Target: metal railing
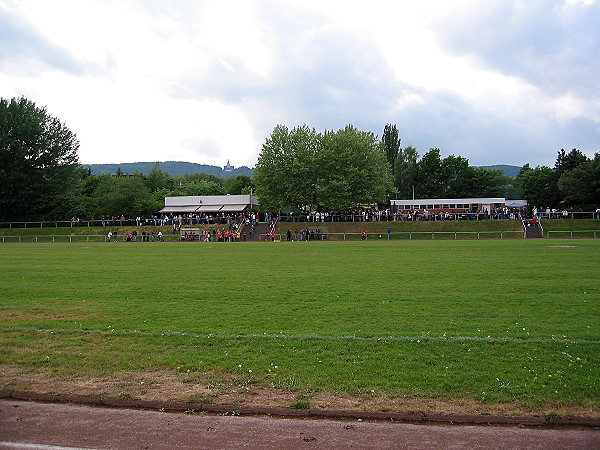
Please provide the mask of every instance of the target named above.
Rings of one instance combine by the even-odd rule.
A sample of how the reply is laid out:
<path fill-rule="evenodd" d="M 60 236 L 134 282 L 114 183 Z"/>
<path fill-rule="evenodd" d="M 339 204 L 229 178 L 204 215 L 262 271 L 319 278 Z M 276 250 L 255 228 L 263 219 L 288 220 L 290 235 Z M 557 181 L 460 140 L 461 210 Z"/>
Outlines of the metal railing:
<path fill-rule="evenodd" d="M 513 239 L 522 236 L 522 231 L 503 230 L 505 231 L 457 231 L 435 232 L 406 232 L 380 233 L 367 233 L 366 240 L 436 240 L 485 239 L 504 239 L 509 238 Z M 346 241 L 352 241 L 361 240 L 363 236 L 362 233 L 326 233 L 315 234 L 315 237 L 307 241 L 323 241 L 327 240 Z M 277 240 L 286 240 L 286 235 L 282 233 L 274 235 Z M 270 240 L 269 234 L 260 234 L 260 241 Z M 305 242 L 305 239 L 298 240 Z"/>
<path fill-rule="evenodd" d="M 143 241 L 141 235 L 138 235 L 136 241 L 128 241 L 127 235 L 113 235 L 109 241 L 107 235 L 87 235 L 76 234 L 72 235 L 6 235 L 0 236 L 0 242 L 5 243 L 10 243 L 14 242 L 21 243 L 62 243 L 66 242 L 70 243 L 75 242 L 137 242 L 143 243 L 150 242 L 161 242 L 157 235 L 153 236 L 148 236 L 148 241 Z M 180 241 L 180 234 L 174 235 L 166 234 L 162 236 L 162 242 L 166 241 L 173 242 Z"/>
<path fill-rule="evenodd" d="M 546 231 L 546 236 L 549 238 L 554 237 L 559 238 L 561 234 L 567 234 L 569 238 L 573 238 L 580 237 L 578 238 L 586 237 L 590 237 L 597 238 L 600 234 L 600 230 L 568 230 L 570 231 L 562 230 L 555 230 L 551 231 Z"/>
<path fill-rule="evenodd" d="M 435 232 L 410 232 L 378 233 L 367 233 L 366 239 L 372 241 L 395 240 L 469 240 L 492 239 L 516 239 L 523 235 L 523 231 L 505 231 L 457 231 Z M 75 235 L 6 235 L 0 236 L 0 243 L 21 243 L 108 242 L 107 235 Z M 600 238 L 600 230 L 558 230 L 554 231 L 546 231 L 546 237 L 551 238 Z M 358 241 L 362 239 L 362 233 L 321 233 L 308 241 Z M 181 242 L 181 236 L 177 234 L 165 234 L 161 237 L 163 242 Z M 127 235 L 113 236 L 109 242 L 128 242 Z M 149 236 L 147 241 L 143 241 L 141 235 L 137 235 L 137 242 L 160 242 L 157 236 Z M 279 241 L 286 240 L 286 234 L 280 233 L 275 235 L 275 239 Z M 270 234 L 260 234 L 260 241 L 271 240 Z M 294 235 L 293 240 L 296 240 Z"/>

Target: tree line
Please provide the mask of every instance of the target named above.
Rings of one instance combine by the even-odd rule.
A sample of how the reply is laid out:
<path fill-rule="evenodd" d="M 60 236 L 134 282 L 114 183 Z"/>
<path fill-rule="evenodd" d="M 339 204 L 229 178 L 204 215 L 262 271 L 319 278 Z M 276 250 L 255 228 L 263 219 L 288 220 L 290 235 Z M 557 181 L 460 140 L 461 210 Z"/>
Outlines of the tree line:
<path fill-rule="evenodd" d="M 115 175 L 94 175 L 78 163 L 79 140 L 67 126 L 31 101 L 22 98 L 0 99 L 0 221 L 47 220 L 64 220 L 72 217 L 95 218 L 118 216 L 147 217 L 157 213 L 163 206 L 165 196 L 247 194 L 253 190 L 259 197 L 263 210 L 278 210 L 293 206 L 306 209 L 346 210 L 361 205 L 388 205 L 390 198 L 453 198 L 488 197 L 526 198 L 532 206 L 547 207 L 597 208 L 600 204 L 600 153 L 591 159 L 578 150 L 560 150 L 554 168 L 525 165 L 516 178 L 505 177 L 501 170 L 471 166 L 466 158 L 453 155 L 442 158 L 440 148 L 431 148 L 421 156 L 411 145 L 403 148 L 396 125 L 386 124 L 381 138 L 350 125 L 336 131 L 318 132 L 304 124 L 291 129 L 278 124 L 264 143 L 252 178 L 244 175 L 227 179 L 208 174 L 193 174 L 172 178 L 156 164 L 148 174 L 136 173 L 129 177 L 118 170 Z"/>
<path fill-rule="evenodd" d="M 114 175 L 91 175 L 90 169 L 80 166 L 78 156 L 79 142 L 75 134 L 64 124 L 31 101 L 21 97 L 10 100 L 0 99 L 0 222 L 44 220 L 66 220 L 73 217 L 86 219 L 117 216 L 136 217 L 150 217 L 164 207 L 164 197 L 184 195 L 217 195 L 250 193 L 252 179 L 245 175 L 227 178 L 204 174 L 191 174 L 181 177 L 173 178 L 156 163 L 148 174 L 137 173 L 132 175 L 123 174 L 119 167 Z"/>

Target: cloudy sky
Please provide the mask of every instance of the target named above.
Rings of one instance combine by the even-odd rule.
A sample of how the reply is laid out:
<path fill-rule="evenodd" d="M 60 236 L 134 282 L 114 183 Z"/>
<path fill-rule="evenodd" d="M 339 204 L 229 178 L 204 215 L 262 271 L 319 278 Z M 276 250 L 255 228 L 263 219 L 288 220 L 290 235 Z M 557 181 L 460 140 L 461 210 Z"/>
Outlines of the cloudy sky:
<path fill-rule="evenodd" d="M 319 131 L 339 129 L 349 123 L 380 136 L 386 123 L 397 124 L 403 146 L 414 145 L 422 156 L 430 147 L 440 147 L 443 157 L 452 154 L 467 157 L 472 165 L 505 164 L 553 165 L 559 148 L 578 148 L 591 157 L 600 147 L 600 0 L 423 0 L 417 1 L 291 0 L 164 0 L 0 0 L 0 98 L 26 97 L 59 118 L 79 136 L 81 163 L 116 163 L 146 161 L 185 161 L 215 165 L 254 166 L 263 143 L 278 123 L 291 127 L 305 123 Z"/>

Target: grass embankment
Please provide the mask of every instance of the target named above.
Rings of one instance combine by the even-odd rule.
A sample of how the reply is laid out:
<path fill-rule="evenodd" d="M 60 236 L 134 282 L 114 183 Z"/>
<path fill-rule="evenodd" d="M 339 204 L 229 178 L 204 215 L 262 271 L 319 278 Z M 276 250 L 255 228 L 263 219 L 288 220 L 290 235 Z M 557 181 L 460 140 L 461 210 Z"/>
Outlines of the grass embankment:
<path fill-rule="evenodd" d="M 87 227 L 71 227 L 15 228 L 0 228 L 0 242 L 100 242 L 104 241 L 108 232 L 117 233 L 117 239 L 122 242 L 130 232 L 137 231 L 137 241 L 142 241 L 142 232 L 155 233 L 162 232 L 165 241 L 175 241 L 179 240 L 180 235 L 178 231 L 173 232 L 173 226 L 117 226 L 103 227 L 99 226 Z M 192 227 L 211 231 L 216 228 L 225 229 L 227 225 L 195 225 Z"/>
<path fill-rule="evenodd" d="M 506 220 L 480 221 L 435 221 L 403 222 L 328 222 L 324 223 L 302 222 L 280 222 L 277 226 L 276 233 L 284 237 L 288 229 L 293 232 L 306 227 L 313 229 L 318 228 L 328 234 L 328 240 L 359 240 L 363 231 L 367 231 L 369 239 L 386 240 L 388 227 L 392 227 L 391 239 L 490 239 L 501 238 L 506 239 L 523 238 L 521 222 L 517 220 L 512 221 Z M 102 227 L 89 227 L 0 228 L 0 238 L 4 237 L 5 242 L 19 241 L 24 242 L 41 242 L 82 241 L 86 242 L 103 241 L 109 230 L 118 233 L 119 240 L 123 240 L 126 235 L 136 230 L 140 242 L 142 231 L 155 232 L 161 231 L 167 241 L 179 240 L 179 232 L 173 233 L 172 226 L 120 226 Z M 551 233 L 550 237 L 570 238 L 566 232 L 575 231 L 573 237 L 594 237 L 592 233 L 585 233 L 585 231 L 600 230 L 600 219 L 562 220 L 543 220 L 544 233 L 547 237 L 549 232 L 564 231 L 565 233 Z M 212 233 L 214 229 L 226 229 L 227 225 L 192 225 L 202 231 L 206 230 Z"/>
<path fill-rule="evenodd" d="M 561 219 L 554 219 L 550 220 L 545 220 L 541 223 L 544 229 L 544 234 L 546 237 L 559 238 L 570 238 L 573 231 L 572 237 L 577 238 L 581 238 L 600 237 L 600 220 L 596 219 L 579 219 L 575 220 Z"/>
<path fill-rule="evenodd" d="M 500 238 L 502 233 L 502 238 L 523 238 L 521 221 L 481 221 L 427 221 L 393 222 L 330 222 L 321 223 L 315 222 L 280 222 L 277 227 L 277 234 L 285 235 L 288 229 L 294 232 L 303 228 L 315 229 L 317 228 L 326 233 L 328 240 L 359 240 L 363 231 L 367 233 L 369 239 L 387 239 L 388 226 L 392 228 L 391 239 L 477 239 L 480 232 L 479 238 Z"/>
<path fill-rule="evenodd" d="M 576 406 L 598 415 L 600 368 L 600 292 L 597 281 L 600 264 L 600 240 L 581 240 L 576 247 L 554 247 L 574 241 L 520 241 L 488 241 L 321 243 L 164 244 L 150 245 L 110 244 L 8 244 L 0 246 L 0 284 L 2 291 L 0 306 L 0 383 L 4 389 L 36 389 L 36 380 L 50 379 L 45 389 L 51 392 L 60 385 L 101 395 L 113 392 L 104 384 L 84 380 L 120 379 L 114 388 L 119 395 L 144 397 L 152 389 L 191 400 L 251 402 L 253 396 L 267 389 L 271 399 L 284 397 L 283 391 L 313 403 L 323 396 L 351 396 L 355 408 L 362 401 L 376 401 L 379 409 L 393 409 L 398 399 L 437 399 L 487 405 L 509 403 L 539 411 Z M 176 387 L 170 392 L 156 374 L 167 374 Z M 145 380 L 143 390 L 127 380 Z"/>

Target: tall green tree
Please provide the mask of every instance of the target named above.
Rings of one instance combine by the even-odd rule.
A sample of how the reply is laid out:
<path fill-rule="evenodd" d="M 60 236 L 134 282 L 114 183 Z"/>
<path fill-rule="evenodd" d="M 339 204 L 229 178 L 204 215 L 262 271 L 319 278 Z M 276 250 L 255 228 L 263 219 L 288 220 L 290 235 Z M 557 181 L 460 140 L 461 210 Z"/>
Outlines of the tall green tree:
<path fill-rule="evenodd" d="M 441 191 L 439 193 L 440 196 L 446 198 L 460 198 L 464 196 L 464 194 L 470 190 L 467 186 L 467 182 L 469 175 L 473 175 L 468 159 L 460 156 L 449 155 L 441 161 L 440 181 L 442 185 Z"/>
<path fill-rule="evenodd" d="M 460 189 L 455 195 L 449 196 L 458 198 L 499 197 L 503 197 L 508 188 L 510 180 L 509 177 L 506 177 L 501 169 L 489 169 L 481 167 L 475 167 L 469 166 L 462 175 L 460 183 Z"/>
<path fill-rule="evenodd" d="M 444 179 L 440 149 L 436 148 L 431 148 L 421 159 L 418 165 L 417 172 L 417 184 L 416 188 L 417 194 L 417 198 L 443 198 L 445 193 L 446 183 Z"/>
<path fill-rule="evenodd" d="M 393 172 L 394 171 L 395 163 L 401 149 L 400 145 L 401 141 L 396 125 L 389 124 L 385 125 L 381 141 L 382 148 L 385 154 L 387 160 L 390 166 L 390 170 Z"/>
<path fill-rule="evenodd" d="M 389 164 L 380 149 L 374 133 L 357 130 L 353 125 L 348 125 L 343 130 L 325 132 L 323 136 L 323 148 L 319 158 L 319 165 L 322 170 L 322 175 L 319 181 L 319 204 L 328 209 L 346 209 L 362 205 L 382 203 L 386 201 L 386 194 L 391 190 L 393 185 Z"/>
<path fill-rule="evenodd" d="M 143 179 L 140 175 L 130 178 L 102 175 L 94 191 L 93 196 L 95 200 L 94 210 L 90 212 L 90 216 L 101 217 L 102 215 L 107 216 L 119 216 L 123 215 L 127 218 L 142 216 L 149 216 L 156 213 L 163 205 L 152 196 Z"/>
<path fill-rule="evenodd" d="M 314 208 L 318 203 L 318 198 L 317 194 L 321 172 L 318 161 L 318 154 L 321 148 L 321 135 L 306 125 L 299 126 L 289 130 L 285 125 L 277 125 L 263 146 L 255 168 L 253 181 L 263 209 L 270 210 L 283 209 L 290 206 Z"/>
<path fill-rule="evenodd" d="M 410 146 L 400 150 L 395 161 L 394 172 L 394 182 L 397 192 L 398 198 L 404 199 L 408 199 L 412 198 L 413 193 L 416 182 L 417 171 L 418 169 L 419 155 L 417 149 L 414 147 Z"/>
<path fill-rule="evenodd" d="M 523 198 L 528 200 L 529 205 L 540 207 L 547 207 L 558 206 L 550 203 L 556 191 L 556 187 L 553 181 L 554 171 L 550 168 L 546 166 L 539 166 L 533 169 L 527 164 L 522 167 L 515 180 L 515 186 Z"/>
<path fill-rule="evenodd" d="M 34 102 L 22 97 L 9 100 L 0 98 L 0 221 L 29 220 L 52 218 L 60 201 L 75 194 L 83 174 L 79 165 L 78 156 L 79 141 L 74 133 L 70 130 L 57 118 L 49 114 L 45 108 L 37 107 Z"/>
<path fill-rule="evenodd" d="M 564 170 L 561 175 L 558 182 L 558 186 L 565 203 L 571 207 L 580 207 L 594 210 L 600 206 L 600 153 L 596 153 L 594 159 L 583 161 L 569 169 Z"/>
<path fill-rule="evenodd" d="M 149 173 L 145 177 L 145 183 L 149 190 L 153 193 L 161 189 L 164 189 L 172 187 L 172 181 L 167 172 L 160 169 L 160 163 L 156 162 L 152 167 Z"/>
<path fill-rule="evenodd" d="M 250 193 L 250 189 L 253 188 L 253 184 L 251 176 L 246 175 L 239 175 L 234 177 L 229 178 L 226 182 L 225 187 L 227 194 L 236 195 L 245 194 Z"/>

